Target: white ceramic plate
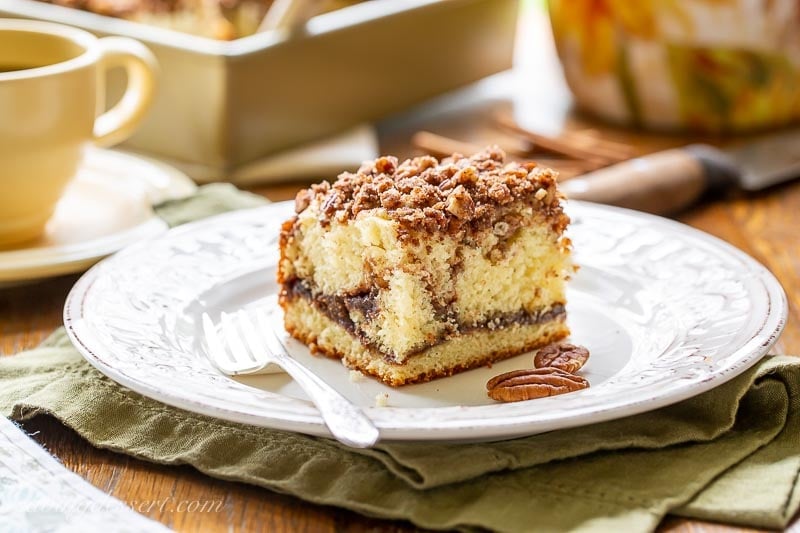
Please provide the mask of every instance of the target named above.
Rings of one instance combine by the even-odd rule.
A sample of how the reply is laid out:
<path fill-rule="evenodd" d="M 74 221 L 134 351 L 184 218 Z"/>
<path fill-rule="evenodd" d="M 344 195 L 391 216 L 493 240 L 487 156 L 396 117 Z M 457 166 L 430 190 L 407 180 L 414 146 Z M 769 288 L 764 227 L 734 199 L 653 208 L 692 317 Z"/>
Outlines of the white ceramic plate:
<path fill-rule="evenodd" d="M 189 195 L 196 189 L 195 185 L 187 176 L 175 169 L 157 161 L 124 153 L 96 148 L 89 148 L 77 175 L 67 188 L 46 228 L 44 236 L 13 249 L 0 250 L 0 287 L 22 283 L 53 276 L 82 271 L 106 256 L 128 245 L 166 232 L 168 228 L 165 222 L 155 215 L 151 206 L 164 201 Z"/>
<path fill-rule="evenodd" d="M 713 237 L 671 221 L 626 210 L 575 202 L 568 207 L 574 222 L 570 230 L 580 270 L 571 283 L 568 296 L 568 318 L 575 342 L 588 346 L 593 354 L 582 374 L 590 380 L 590 389 L 560 396 L 507 404 L 495 403 L 486 397 L 484 383 L 499 372 L 531 366 L 530 354 L 426 384 L 393 389 L 368 378 L 353 381 L 348 370 L 337 361 L 313 356 L 299 342 L 288 340 L 290 351 L 353 401 L 363 406 L 387 440 L 466 440 L 506 438 L 603 421 L 650 410 L 696 395 L 729 380 L 758 361 L 775 341 L 784 324 L 787 306 L 781 286 L 765 268 L 743 253 Z M 317 410 L 285 374 L 259 376 L 234 380 L 219 373 L 204 356 L 199 317 L 206 311 L 216 319 L 220 312 L 255 306 L 275 308 L 277 240 L 280 223 L 292 214 L 292 205 L 285 203 L 226 215 L 181 227 L 153 240 L 133 246 L 98 264 L 80 279 L 66 301 L 65 322 L 70 337 L 88 361 L 112 379 L 154 399 L 195 412 L 231 421 L 329 436 Z M 374 407 L 377 394 L 388 394 L 388 407 Z"/>

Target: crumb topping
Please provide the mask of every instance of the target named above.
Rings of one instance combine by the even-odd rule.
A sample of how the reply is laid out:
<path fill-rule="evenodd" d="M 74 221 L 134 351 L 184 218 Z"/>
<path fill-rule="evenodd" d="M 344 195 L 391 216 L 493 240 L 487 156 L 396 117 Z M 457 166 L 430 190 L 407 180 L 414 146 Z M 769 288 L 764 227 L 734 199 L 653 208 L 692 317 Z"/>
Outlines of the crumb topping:
<path fill-rule="evenodd" d="M 296 213 L 302 213 L 315 199 L 318 203 L 322 223 L 329 223 L 333 220 L 341 222 L 354 218 L 362 211 L 383 208 L 390 218 L 397 220 L 403 226 L 426 230 L 445 228 L 454 233 L 466 225 L 474 227 L 493 223 L 497 210 L 517 201 L 525 201 L 548 216 L 555 217 L 554 225 L 559 232 L 568 222 L 560 204 L 561 197 L 556 188 L 556 172 L 548 168 L 538 167 L 535 162 L 517 163 L 505 163 L 505 153 L 498 147 L 492 146 L 472 156 L 455 154 L 440 161 L 431 156 L 422 156 L 400 162 L 393 156 L 384 156 L 363 164 L 356 173 L 345 172 L 332 184 L 324 181 L 299 192 L 295 201 Z"/>
<path fill-rule="evenodd" d="M 188 0 L 45 0 L 46 2 L 67 7 L 89 11 L 100 14 L 118 17 L 123 17 L 133 14 L 153 13 L 157 14 L 174 13 L 182 11 L 199 11 L 202 6 L 200 2 Z M 233 9 L 243 4 L 249 3 L 266 7 L 271 4 L 271 0 L 217 0 L 208 3 L 208 7 L 220 6 L 218 8 Z"/>

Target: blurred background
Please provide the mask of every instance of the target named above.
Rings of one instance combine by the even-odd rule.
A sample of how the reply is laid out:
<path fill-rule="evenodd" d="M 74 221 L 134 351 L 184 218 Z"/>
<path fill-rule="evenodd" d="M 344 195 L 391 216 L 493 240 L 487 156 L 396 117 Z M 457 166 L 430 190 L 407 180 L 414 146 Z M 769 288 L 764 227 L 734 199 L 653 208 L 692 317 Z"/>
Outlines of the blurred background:
<path fill-rule="evenodd" d="M 568 143 L 591 144 L 595 120 L 618 128 L 604 127 L 602 138 L 634 147 L 613 152 L 613 162 L 631 156 L 641 144 L 637 132 L 650 131 L 646 150 L 783 126 L 800 116 L 800 6 L 795 0 L 522 0 L 223 0 L 216 2 L 189 0 L 0 0 L 1 15 L 45 19 L 81 27 L 99 35 L 122 35 L 140 39 L 156 54 L 162 69 L 159 94 L 145 124 L 122 148 L 156 156 L 177 166 L 198 181 L 228 180 L 244 185 L 326 177 L 380 151 L 410 156 L 409 138 L 421 151 L 449 151 L 448 139 L 479 145 L 496 141 L 518 156 L 536 155 L 536 135 L 558 136 L 568 123 L 579 135 Z M 566 160 L 561 167 L 565 177 L 599 166 Z M 109 106 L 121 95 L 125 80 L 119 75 L 109 80 Z M 446 138 L 412 136 L 429 128 Z"/>
<path fill-rule="evenodd" d="M 405 157 L 425 152 L 439 156 L 476 150 L 492 142 L 501 145 L 513 159 L 534 159 L 559 170 L 564 180 L 644 154 L 697 142 L 726 145 L 793 123 L 800 115 L 800 3 L 789 0 L 361 0 L 0 0 L 0 15 L 48 20 L 79 27 L 101 36 L 118 35 L 136 38 L 153 51 L 161 68 L 157 97 L 141 128 L 118 149 L 156 158 L 180 169 L 197 182 L 228 181 L 278 199 L 291 196 L 300 183 L 330 179 L 383 152 Z M 107 79 L 107 108 L 119 99 L 127 82 L 119 68 Z"/>

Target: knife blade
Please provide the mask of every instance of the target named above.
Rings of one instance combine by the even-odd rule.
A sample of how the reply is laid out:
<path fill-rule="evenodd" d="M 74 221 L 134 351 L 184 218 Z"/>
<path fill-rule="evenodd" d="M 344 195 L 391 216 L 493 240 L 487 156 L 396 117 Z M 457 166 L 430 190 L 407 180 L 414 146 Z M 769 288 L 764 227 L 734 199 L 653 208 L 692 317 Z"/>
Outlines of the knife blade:
<path fill-rule="evenodd" d="M 659 152 L 606 167 L 566 181 L 559 187 L 569 198 L 598 202 L 660 214 L 667 214 L 682 210 L 697 202 L 706 194 L 736 188 L 747 191 L 757 191 L 796 178 L 800 177 L 800 129 L 772 134 L 731 148 L 716 148 L 709 145 L 699 144 Z"/>

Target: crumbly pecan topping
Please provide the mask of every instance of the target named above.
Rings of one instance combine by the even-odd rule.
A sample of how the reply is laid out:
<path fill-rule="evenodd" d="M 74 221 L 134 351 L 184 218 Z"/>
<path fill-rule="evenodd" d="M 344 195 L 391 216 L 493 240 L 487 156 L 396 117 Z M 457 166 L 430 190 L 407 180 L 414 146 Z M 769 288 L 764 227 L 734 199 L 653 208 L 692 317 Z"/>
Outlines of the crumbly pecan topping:
<path fill-rule="evenodd" d="M 497 211 L 521 199 L 552 218 L 554 229 L 560 233 L 569 222 L 560 205 L 561 197 L 556 188 L 556 173 L 550 169 L 539 167 L 534 163 L 505 163 L 505 154 L 498 147 L 491 147 L 469 157 L 457 153 L 440 161 L 431 156 L 421 156 L 401 162 L 393 156 L 384 156 L 363 164 L 356 173 L 344 172 L 332 185 L 325 182 L 298 193 L 296 208 L 298 214 L 306 209 L 314 198 L 319 202 L 322 222 L 328 224 L 331 220 L 346 221 L 367 210 L 382 208 L 403 227 L 425 231 L 445 229 L 452 233 L 466 227 L 483 227 L 496 221 Z"/>

